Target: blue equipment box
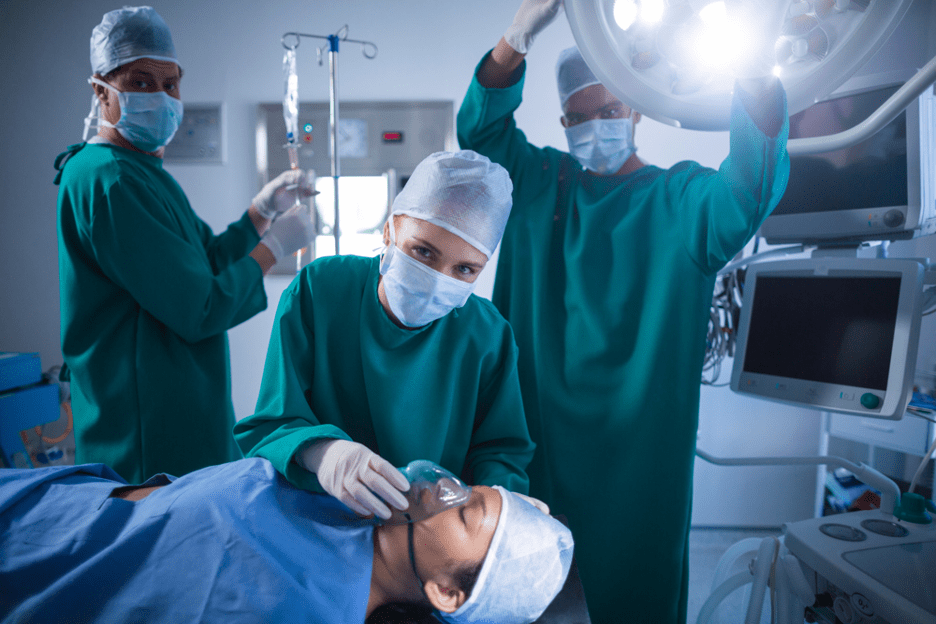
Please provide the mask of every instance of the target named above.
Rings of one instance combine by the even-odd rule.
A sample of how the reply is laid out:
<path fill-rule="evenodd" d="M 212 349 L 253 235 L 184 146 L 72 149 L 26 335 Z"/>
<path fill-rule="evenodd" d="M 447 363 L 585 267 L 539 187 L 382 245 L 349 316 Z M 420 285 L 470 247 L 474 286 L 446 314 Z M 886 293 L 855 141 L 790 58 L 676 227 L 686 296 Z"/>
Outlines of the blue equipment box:
<path fill-rule="evenodd" d="M 15 388 L 27 386 L 38 383 L 42 380 L 42 373 L 40 353 L 26 353 L 0 352 L 0 392 Z"/>
<path fill-rule="evenodd" d="M 32 463 L 29 459 L 20 432 L 27 429 L 57 420 L 60 416 L 59 393 L 59 384 L 52 383 L 34 386 L 16 391 L 0 393 L 0 454 L 6 467 L 32 467 Z"/>

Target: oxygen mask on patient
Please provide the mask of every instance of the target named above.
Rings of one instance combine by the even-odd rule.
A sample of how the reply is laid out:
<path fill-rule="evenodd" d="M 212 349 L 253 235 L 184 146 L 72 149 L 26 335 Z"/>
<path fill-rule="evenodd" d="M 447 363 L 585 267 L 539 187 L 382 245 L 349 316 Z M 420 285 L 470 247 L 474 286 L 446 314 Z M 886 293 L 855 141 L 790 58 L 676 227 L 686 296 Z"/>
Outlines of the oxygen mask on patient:
<path fill-rule="evenodd" d="M 410 489 L 403 494 L 409 502 L 409 507 L 405 510 L 401 511 L 391 507 L 392 514 L 390 518 L 380 523 L 386 525 L 398 525 L 421 521 L 444 511 L 466 504 L 471 496 L 471 487 L 465 484 L 451 472 L 428 460 L 414 460 L 400 470 L 410 483 Z"/>

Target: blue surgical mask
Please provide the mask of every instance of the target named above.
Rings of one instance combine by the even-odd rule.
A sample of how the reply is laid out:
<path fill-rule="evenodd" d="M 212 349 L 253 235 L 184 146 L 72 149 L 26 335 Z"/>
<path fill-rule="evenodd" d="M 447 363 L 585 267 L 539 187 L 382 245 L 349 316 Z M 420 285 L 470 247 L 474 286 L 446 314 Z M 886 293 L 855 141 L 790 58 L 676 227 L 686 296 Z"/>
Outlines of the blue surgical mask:
<path fill-rule="evenodd" d="M 633 121 L 630 117 L 621 119 L 595 119 L 571 126 L 565 129 L 571 155 L 585 168 L 603 175 L 610 175 L 617 172 L 636 150 L 633 140 Z"/>
<path fill-rule="evenodd" d="M 130 143 L 144 152 L 154 152 L 166 146 L 173 138 L 181 123 L 183 116 L 183 105 L 181 101 L 161 91 L 153 93 L 131 92 L 121 92 L 112 86 L 92 76 L 88 81 L 104 86 L 117 94 L 121 115 L 117 123 L 113 124 L 96 115 L 94 106 L 86 124 L 86 131 L 95 116 L 99 117 L 99 125 L 115 128 Z"/>
<path fill-rule="evenodd" d="M 445 315 L 453 309 L 464 305 L 473 291 L 474 283 L 465 282 L 442 274 L 406 254 L 395 245 L 394 227 L 391 226 L 391 243 L 384 253 L 380 267 L 384 289 L 391 310 L 398 320 L 408 327 L 414 328 L 421 327 Z"/>

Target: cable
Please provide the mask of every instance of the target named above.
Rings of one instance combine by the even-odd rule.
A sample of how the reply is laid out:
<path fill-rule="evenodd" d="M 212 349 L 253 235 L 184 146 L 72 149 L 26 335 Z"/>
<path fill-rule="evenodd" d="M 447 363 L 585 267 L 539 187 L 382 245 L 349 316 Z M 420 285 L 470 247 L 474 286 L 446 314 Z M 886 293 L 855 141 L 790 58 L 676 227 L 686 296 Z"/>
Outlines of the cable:
<path fill-rule="evenodd" d="M 778 538 L 774 536 L 775 547 L 771 565 L 770 579 L 771 585 L 771 624 L 778 624 L 780 615 L 778 608 L 779 601 L 778 592 L 779 579 L 777 578 L 778 570 L 778 565 L 780 565 L 780 557 L 783 546 L 783 542 Z M 783 569 L 778 572 L 783 575 Z"/>
<path fill-rule="evenodd" d="M 916 417 L 930 422 L 936 424 L 936 419 L 930 417 L 923 414 L 919 412 L 912 406 L 908 406 L 907 410 L 906 410 L 905 414 L 914 416 Z"/>
<path fill-rule="evenodd" d="M 745 270 L 751 263 L 775 257 L 803 253 L 807 247 L 803 244 L 777 248 L 759 252 L 760 238 L 756 238 L 754 245 L 754 254 L 736 260 L 726 265 L 717 274 L 706 338 L 706 353 L 704 359 L 701 384 L 716 387 L 729 384 L 717 384 L 725 358 L 734 356 L 737 332 L 741 311 Z"/>
<path fill-rule="evenodd" d="M 756 261 L 760 261 L 770 257 L 791 255 L 805 252 L 809 248 L 813 247 L 805 244 L 798 244 L 785 247 L 781 247 L 761 252 L 755 255 L 748 256 L 735 261 L 728 264 L 719 271 L 718 275 L 726 274 L 735 271 L 737 268 L 746 266 Z"/>
<path fill-rule="evenodd" d="M 921 308 L 925 312 L 922 312 L 921 316 L 925 316 L 936 313 L 936 287 L 931 288 L 926 288 L 923 293 L 923 300 Z M 931 268 L 932 264 L 927 266 L 927 272 L 932 271 L 936 272 L 936 269 Z M 932 309 L 928 309 L 932 307 Z"/>
<path fill-rule="evenodd" d="M 716 386 L 729 385 L 716 383 L 720 376 L 722 363 L 726 357 L 733 357 L 743 294 L 743 282 L 745 270 L 741 267 L 735 270 L 718 276 L 714 290 L 706 339 L 706 351 L 703 367 L 701 383 L 705 385 Z"/>
<path fill-rule="evenodd" d="M 936 449 L 936 440 L 934 442 L 923 457 L 919 466 L 912 479 L 907 493 L 912 493 L 917 485 L 918 481 L 922 475 L 924 470 L 930 459 L 930 457 Z"/>

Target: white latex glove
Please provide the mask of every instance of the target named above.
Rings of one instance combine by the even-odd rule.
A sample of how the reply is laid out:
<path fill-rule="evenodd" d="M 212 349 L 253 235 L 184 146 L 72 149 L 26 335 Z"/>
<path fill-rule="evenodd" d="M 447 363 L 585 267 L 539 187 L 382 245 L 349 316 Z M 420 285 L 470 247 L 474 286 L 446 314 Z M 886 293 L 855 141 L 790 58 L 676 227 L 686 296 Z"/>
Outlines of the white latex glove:
<path fill-rule="evenodd" d="M 728 22 L 742 36 L 742 48 L 738 57 L 732 64 L 732 71 L 737 79 L 756 79 L 772 75 L 776 62 L 776 43 L 781 34 L 783 24 L 787 17 L 792 0 L 726 0 L 725 5 Z"/>
<path fill-rule="evenodd" d="M 299 169 L 285 171 L 264 186 L 252 201 L 252 205 L 256 208 L 260 215 L 267 219 L 273 219 L 296 205 L 297 194 L 301 197 L 308 197 L 315 194 L 309 185 L 307 173 Z"/>
<path fill-rule="evenodd" d="M 511 25 L 504 34 L 505 41 L 516 51 L 523 54 L 527 54 L 536 35 L 552 22 L 563 9 L 562 0 L 524 0 L 516 14 Z"/>
<path fill-rule="evenodd" d="M 268 248 L 277 261 L 290 254 L 309 245 L 315 234 L 315 229 L 308 209 L 303 204 L 290 209 L 274 221 L 262 238 L 260 242 Z"/>
<path fill-rule="evenodd" d="M 550 511 L 549 507 L 542 501 L 533 497 L 514 492 L 514 494 L 535 507 L 539 510 L 549 516 Z"/>
<path fill-rule="evenodd" d="M 367 516 L 372 514 L 384 519 L 390 518 L 392 512 L 380 498 L 400 510 L 408 509 L 408 500 L 400 493 L 407 491 L 410 486 L 406 478 L 397 468 L 362 444 L 339 439 L 331 439 L 317 442 L 304 449 L 297 458 L 302 466 L 316 474 L 323 489 L 360 515 Z"/>

